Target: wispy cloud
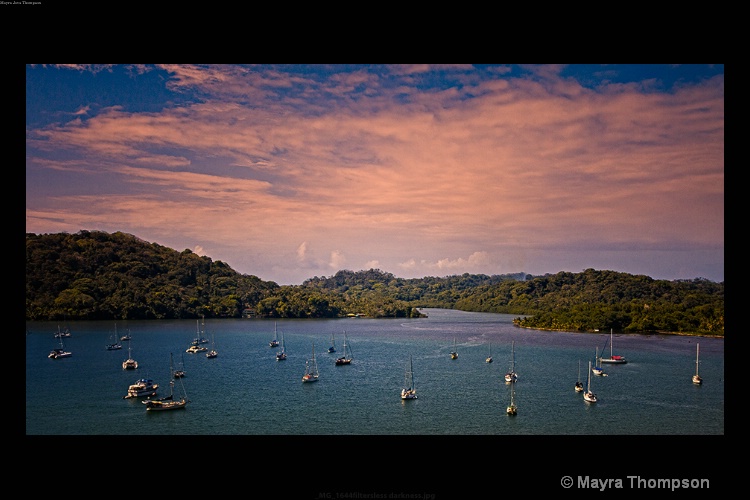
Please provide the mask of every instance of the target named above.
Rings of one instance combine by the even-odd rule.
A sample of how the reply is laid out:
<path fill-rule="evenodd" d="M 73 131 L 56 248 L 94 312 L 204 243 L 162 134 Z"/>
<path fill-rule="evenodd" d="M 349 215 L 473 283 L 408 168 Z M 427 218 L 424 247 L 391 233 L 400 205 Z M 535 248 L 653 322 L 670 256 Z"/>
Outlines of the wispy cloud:
<path fill-rule="evenodd" d="M 346 265 L 358 270 L 376 262 L 385 270 L 411 271 L 414 275 L 459 273 L 556 272 L 559 258 L 546 258 L 543 252 L 581 249 L 688 252 L 692 247 L 723 254 L 724 137 L 723 75 L 657 92 L 650 83 L 602 81 L 594 88 L 562 75 L 565 66 L 534 66 L 532 73 L 516 76 L 509 66 L 482 73 L 463 66 L 412 66 L 329 68 L 178 65 L 151 69 L 166 72 L 165 86 L 192 99 L 151 113 L 120 107 L 78 108 L 88 118 L 27 130 L 27 232 L 49 232 L 97 228 L 125 231 L 178 248 L 202 246 L 240 271 L 283 282 L 300 282 L 313 274 L 328 274 Z M 33 181 L 52 170 L 64 181 L 58 194 Z M 268 262 L 286 274 L 276 279 L 247 256 L 248 248 Z M 569 261 L 574 270 L 590 267 L 574 256 Z M 308 255 L 311 247 L 330 258 L 324 261 Z M 426 85 L 438 77 L 450 83 Z"/>

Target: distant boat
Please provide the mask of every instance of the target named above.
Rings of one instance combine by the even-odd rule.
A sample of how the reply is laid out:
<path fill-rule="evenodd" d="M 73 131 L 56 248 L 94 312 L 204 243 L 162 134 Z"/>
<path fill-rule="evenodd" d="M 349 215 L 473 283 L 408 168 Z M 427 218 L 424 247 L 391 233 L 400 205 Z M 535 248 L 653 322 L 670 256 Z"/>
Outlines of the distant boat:
<path fill-rule="evenodd" d="M 305 373 L 302 378 L 302 382 L 306 383 L 318 381 L 319 377 L 319 374 L 315 356 L 314 343 L 312 345 L 312 358 L 306 361 L 305 369 Z"/>
<path fill-rule="evenodd" d="M 285 360 L 287 359 L 287 355 L 285 349 L 284 334 L 282 330 L 281 343 L 281 348 L 276 354 L 276 360 L 278 361 Z"/>
<path fill-rule="evenodd" d="M 145 378 L 136 380 L 134 384 L 129 385 L 127 393 L 123 398 L 125 399 L 141 397 L 148 397 L 156 395 L 159 385 L 151 379 Z"/>
<path fill-rule="evenodd" d="M 216 333 L 212 332 L 212 345 L 211 349 L 206 352 L 206 357 L 209 358 L 215 358 L 219 355 L 215 347 L 215 334 Z"/>
<path fill-rule="evenodd" d="M 506 411 L 508 415 L 513 416 L 517 415 L 517 406 L 515 402 L 515 386 L 513 383 L 511 386 L 511 396 L 510 403 L 507 407 Z"/>
<path fill-rule="evenodd" d="M 273 339 L 269 342 L 269 346 L 273 348 L 273 347 L 277 347 L 279 346 L 279 342 L 277 334 L 277 326 L 275 321 L 274 326 L 274 335 Z"/>
<path fill-rule="evenodd" d="M 407 367 L 405 372 L 405 376 L 404 385 L 401 392 L 401 399 L 406 400 L 417 399 L 416 391 L 414 383 L 413 372 L 412 356 L 410 355 L 409 365 Z"/>
<path fill-rule="evenodd" d="M 692 382 L 697 385 L 703 384 L 702 383 L 702 379 L 700 375 L 699 374 L 699 344 L 696 344 L 696 356 L 695 369 L 695 373 L 692 377 Z"/>
<path fill-rule="evenodd" d="M 181 378 L 187 375 L 184 369 L 184 354 L 181 355 L 182 359 L 182 360 L 180 364 L 180 368 L 175 370 L 174 373 L 174 378 Z"/>
<path fill-rule="evenodd" d="M 59 324 L 58 325 L 58 330 L 54 335 L 55 338 L 68 338 L 72 336 L 72 335 L 68 328 L 66 327 L 63 331 L 61 328 Z"/>
<path fill-rule="evenodd" d="M 63 337 L 61 336 L 59 337 L 60 347 L 54 349 L 48 354 L 48 358 L 55 359 L 66 358 L 72 356 L 72 352 L 66 351 L 64 346 Z"/>
<path fill-rule="evenodd" d="M 589 361 L 588 379 L 587 390 L 583 394 L 583 398 L 586 402 L 593 403 L 597 402 L 597 397 L 591 390 L 591 377 L 592 369 L 591 361 Z"/>
<path fill-rule="evenodd" d="M 578 378 L 576 383 L 575 384 L 575 392 L 582 392 L 584 389 L 584 387 L 580 377 L 581 366 L 580 359 L 578 362 Z"/>
<path fill-rule="evenodd" d="M 610 338 L 609 342 L 610 348 L 610 358 L 601 358 L 599 363 L 618 364 L 624 364 L 628 361 L 622 356 L 618 355 L 613 355 L 613 344 L 612 340 L 613 336 L 613 332 L 611 328 L 610 334 Z M 606 343 L 605 346 L 606 348 Z"/>
<path fill-rule="evenodd" d="M 492 363 L 493 361 L 493 360 L 491 352 L 491 343 L 488 343 L 489 349 L 489 353 L 487 358 L 486 359 L 486 363 Z"/>
<path fill-rule="evenodd" d="M 332 332 L 331 337 L 331 345 L 328 349 L 328 353 L 332 353 L 336 352 L 334 336 Z"/>
<path fill-rule="evenodd" d="M 122 341 L 130 341 L 132 338 L 129 330 L 126 330 L 126 334 L 120 337 L 121 342 Z"/>
<path fill-rule="evenodd" d="M 208 348 L 204 346 L 200 345 L 190 345 L 186 350 L 185 352 L 193 354 L 201 352 L 205 352 L 208 351 Z"/>
<path fill-rule="evenodd" d="M 506 383 L 516 383 L 518 376 L 516 372 L 515 363 L 516 363 L 515 358 L 515 351 L 514 346 L 515 342 L 512 340 L 512 352 L 511 363 L 509 371 L 505 374 L 504 378 Z"/>
<path fill-rule="evenodd" d="M 178 400 L 174 398 L 174 391 L 175 381 L 172 358 L 172 353 L 170 353 L 170 394 L 162 398 L 156 400 L 148 399 L 141 402 L 146 405 L 146 411 L 162 411 L 180 409 L 184 409 L 189 401 L 187 397 L 182 379 L 178 379 L 183 392 Z"/>
<path fill-rule="evenodd" d="M 197 330 L 196 336 L 191 343 L 191 345 L 196 345 L 207 344 L 209 341 L 205 337 L 205 316 L 202 316 L 202 323 L 200 328 L 198 324 L 198 320 L 196 320 L 196 324 Z"/>
<path fill-rule="evenodd" d="M 343 355 L 335 360 L 335 366 L 346 365 L 351 364 L 352 358 L 351 353 L 351 349 L 348 343 L 347 339 L 346 332 L 344 332 Z"/>
<path fill-rule="evenodd" d="M 457 359 L 458 355 L 456 349 L 456 339 L 454 336 L 454 343 L 453 350 L 449 353 L 451 359 Z"/>
<path fill-rule="evenodd" d="M 118 350 L 122 348 L 122 345 L 118 339 L 116 322 L 113 336 L 112 337 L 112 342 L 106 345 L 106 349 L 109 350 Z"/>
<path fill-rule="evenodd" d="M 606 376 L 603 369 L 601 365 L 601 358 L 599 355 L 598 351 L 598 347 L 596 348 L 595 361 L 594 365 L 591 369 L 591 370 L 594 375 L 601 376 Z"/>
<path fill-rule="evenodd" d="M 122 364 L 123 369 L 137 369 L 138 365 L 137 361 L 132 358 L 131 343 L 132 342 L 128 341 L 128 359 L 124 360 Z"/>

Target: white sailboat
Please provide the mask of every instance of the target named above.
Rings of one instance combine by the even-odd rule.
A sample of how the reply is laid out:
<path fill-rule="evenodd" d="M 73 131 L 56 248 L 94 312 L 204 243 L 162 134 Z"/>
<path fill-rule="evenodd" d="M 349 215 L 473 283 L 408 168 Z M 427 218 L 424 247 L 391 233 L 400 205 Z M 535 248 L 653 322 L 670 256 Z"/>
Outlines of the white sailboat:
<path fill-rule="evenodd" d="M 287 359 L 287 355 L 285 349 L 284 334 L 282 330 L 281 343 L 281 348 L 276 354 L 276 360 L 278 361 L 285 360 Z"/>
<path fill-rule="evenodd" d="M 506 411 L 508 415 L 513 416 L 517 415 L 517 406 L 515 402 L 515 384 L 511 385 L 511 396 L 510 403 L 507 408 Z"/>
<path fill-rule="evenodd" d="M 196 325 L 197 331 L 196 336 L 190 344 L 195 346 L 203 344 L 207 344 L 209 342 L 205 335 L 205 316 L 203 315 L 200 327 L 196 318 Z M 208 349 L 203 349 L 206 350 Z"/>
<path fill-rule="evenodd" d="M 352 359 L 350 346 L 349 346 L 347 337 L 346 332 L 344 332 L 343 355 L 335 360 L 335 366 L 346 365 L 351 364 Z"/>
<path fill-rule="evenodd" d="M 591 361 L 589 361 L 588 379 L 587 388 L 586 392 L 583 393 L 583 398 L 586 402 L 593 403 L 597 402 L 597 397 L 591 390 L 591 372 L 592 374 L 591 365 Z"/>
<path fill-rule="evenodd" d="M 336 352 L 334 335 L 332 332 L 331 337 L 331 344 L 329 348 L 328 349 L 328 353 L 332 353 Z"/>
<path fill-rule="evenodd" d="M 182 393 L 179 400 L 174 398 L 174 392 L 175 380 L 173 366 L 173 357 L 171 352 L 170 354 L 170 394 L 162 398 L 156 400 L 148 399 L 141 402 L 146 406 L 146 411 L 162 411 L 180 409 L 184 409 L 189 401 L 187 397 L 183 382 L 181 378 L 178 379 L 182 389 Z"/>
<path fill-rule="evenodd" d="M 181 378 L 185 376 L 186 376 L 186 372 L 184 369 L 184 354 L 181 355 L 182 360 L 181 361 L 180 368 L 174 371 L 174 378 Z"/>
<path fill-rule="evenodd" d="M 72 336 L 71 331 L 70 333 L 69 328 L 66 327 L 63 331 L 58 323 L 58 330 L 54 335 L 55 338 L 68 338 Z"/>
<path fill-rule="evenodd" d="M 212 342 L 211 349 L 207 352 L 206 353 L 206 357 L 209 358 L 216 358 L 218 355 L 218 353 L 215 346 L 215 334 L 216 333 L 212 332 Z"/>
<path fill-rule="evenodd" d="M 72 356 L 72 352 L 66 351 L 64 345 L 63 340 L 63 336 L 59 336 L 60 347 L 54 349 L 48 354 L 48 358 L 55 359 L 66 358 Z"/>
<path fill-rule="evenodd" d="M 581 364 L 579 359 L 578 364 L 578 376 L 577 380 L 575 384 L 575 392 L 582 392 L 584 389 L 582 381 L 580 379 Z"/>
<path fill-rule="evenodd" d="M 486 363 L 492 363 L 493 361 L 491 350 L 491 343 L 488 343 L 489 349 L 488 357 L 485 359 Z"/>
<path fill-rule="evenodd" d="M 696 356 L 695 369 L 695 373 L 692 377 L 692 382 L 697 385 L 703 384 L 702 383 L 702 378 L 699 374 L 699 344 L 696 344 Z"/>
<path fill-rule="evenodd" d="M 137 361 L 132 358 L 131 343 L 130 339 L 128 342 L 128 359 L 124 360 L 122 364 L 123 369 L 137 369 L 138 365 Z"/>
<path fill-rule="evenodd" d="M 516 383 L 518 376 L 515 370 L 515 351 L 514 347 L 515 341 L 512 341 L 512 354 L 511 363 L 509 371 L 505 374 L 504 378 L 506 383 Z"/>
<path fill-rule="evenodd" d="M 112 338 L 112 342 L 106 345 L 106 349 L 109 350 L 118 350 L 122 348 L 122 345 L 118 338 L 117 331 L 117 326 L 115 322 L 114 329 L 114 333 Z"/>
<path fill-rule="evenodd" d="M 457 359 L 458 355 L 456 349 L 456 339 L 454 336 L 454 341 L 453 350 L 449 353 L 451 359 Z"/>
<path fill-rule="evenodd" d="M 613 341 L 612 343 L 613 335 L 613 331 L 611 328 L 610 333 L 610 338 L 609 342 L 610 348 L 610 358 L 604 358 L 604 357 L 600 359 L 600 363 L 617 364 L 624 364 L 628 361 L 622 356 L 613 354 Z"/>
<path fill-rule="evenodd" d="M 598 347 L 596 348 L 595 361 L 594 365 L 591 369 L 591 370 L 594 375 L 601 376 L 606 376 L 603 369 L 601 365 L 601 358 L 599 355 L 598 351 Z"/>
<path fill-rule="evenodd" d="M 405 378 L 404 385 L 401 392 L 401 399 L 406 400 L 417 399 L 416 390 L 414 384 L 413 371 L 412 356 L 410 355 L 409 365 L 407 367 L 405 373 Z"/>
<path fill-rule="evenodd" d="M 318 369 L 316 361 L 314 347 L 314 342 L 312 345 L 312 358 L 306 361 L 305 369 L 305 373 L 302 378 L 302 382 L 306 383 L 318 381 L 319 375 Z"/>
<path fill-rule="evenodd" d="M 269 346 L 273 348 L 273 347 L 277 347 L 279 346 L 279 342 L 277 332 L 277 325 L 275 321 L 274 326 L 274 334 L 273 339 L 269 342 Z"/>

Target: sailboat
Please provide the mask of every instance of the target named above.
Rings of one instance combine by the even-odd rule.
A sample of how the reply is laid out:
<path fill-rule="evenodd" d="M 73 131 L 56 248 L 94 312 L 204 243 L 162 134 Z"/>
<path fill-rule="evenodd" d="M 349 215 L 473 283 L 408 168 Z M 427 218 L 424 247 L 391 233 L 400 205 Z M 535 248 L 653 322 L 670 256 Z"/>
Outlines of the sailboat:
<path fill-rule="evenodd" d="M 137 369 L 138 365 L 137 361 L 132 358 L 132 355 L 130 341 L 128 341 L 128 359 L 124 360 L 122 364 L 123 369 Z"/>
<path fill-rule="evenodd" d="M 332 353 L 336 352 L 334 336 L 332 332 L 331 337 L 331 345 L 328 349 L 328 353 Z"/>
<path fill-rule="evenodd" d="M 185 352 L 193 354 L 200 352 L 204 352 L 208 351 L 208 348 L 202 345 L 202 340 L 201 329 L 198 321 L 196 318 L 196 336 L 191 342 L 189 346 L 185 351 Z"/>
<path fill-rule="evenodd" d="M 352 360 L 351 350 L 348 344 L 347 340 L 346 332 L 344 332 L 343 355 L 335 360 L 335 365 L 337 366 L 350 364 Z"/>
<path fill-rule="evenodd" d="M 173 357 L 171 352 L 170 355 L 170 394 L 162 398 L 156 400 L 148 399 L 141 402 L 146 406 L 146 411 L 160 411 L 180 409 L 184 409 L 189 401 L 187 397 L 182 379 L 178 379 L 182 388 L 182 394 L 180 399 L 174 399 L 174 385 L 175 387 L 173 364 Z"/>
<path fill-rule="evenodd" d="M 601 376 L 606 376 L 601 365 L 601 358 L 598 353 L 598 346 L 596 349 L 595 359 L 595 363 L 593 367 L 591 369 L 594 374 L 594 375 Z"/>
<path fill-rule="evenodd" d="M 206 353 L 206 357 L 209 358 L 215 358 L 218 356 L 218 352 L 216 351 L 215 344 L 215 335 L 213 331 L 212 333 L 212 344 L 211 349 L 207 352 Z"/>
<path fill-rule="evenodd" d="M 209 341 L 205 337 L 205 317 L 203 314 L 201 326 L 198 325 L 198 320 L 196 320 L 196 324 L 197 330 L 196 336 L 190 344 L 196 346 L 202 344 L 207 344 Z"/>
<path fill-rule="evenodd" d="M 486 363 L 492 363 L 493 361 L 492 355 L 491 352 L 491 343 L 488 343 L 489 347 L 489 353 L 487 358 L 486 359 Z"/>
<path fill-rule="evenodd" d="M 516 383 L 518 376 L 515 370 L 515 351 L 514 347 L 515 341 L 512 341 L 512 354 L 510 370 L 505 374 L 504 378 L 507 383 Z"/>
<path fill-rule="evenodd" d="M 610 348 L 610 358 L 601 358 L 599 363 L 620 364 L 624 364 L 628 361 L 622 356 L 618 355 L 613 355 L 613 348 L 612 341 L 613 335 L 613 331 L 611 328 L 610 333 L 610 338 L 609 342 Z"/>
<path fill-rule="evenodd" d="M 591 375 L 592 369 L 591 361 L 589 361 L 588 380 L 587 390 L 583 394 L 583 399 L 588 402 L 593 403 L 597 402 L 597 397 L 591 390 Z"/>
<path fill-rule="evenodd" d="M 126 330 L 126 333 L 120 337 L 120 341 L 130 341 L 132 338 L 129 330 Z"/>
<path fill-rule="evenodd" d="M 60 343 L 60 347 L 54 349 L 48 354 L 48 358 L 55 359 L 71 357 L 73 352 L 67 351 L 66 352 L 63 341 L 63 336 L 60 336 L 59 339 Z"/>
<path fill-rule="evenodd" d="M 181 378 L 187 375 L 184 369 L 184 354 L 182 354 L 182 360 L 180 366 L 180 368 L 174 371 L 174 378 Z"/>
<path fill-rule="evenodd" d="M 54 335 L 55 338 L 68 338 L 72 336 L 71 331 L 70 333 L 69 328 L 66 327 L 63 331 L 61 328 L 59 324 L 58 325 L 58 330 Z"/>
<path fill-rule="evenodd" d="M 319 375 L 318 369 L 315 357 L 314 346 L 314 342 L 312 345 L 312 358 L 306 361 L 305 369 L 305 373 L 302 378 L 302 382 L 313 382 L 318 381 Z"/>
<path fill-rule="evenodd" d="M 273 339 L 269 342 L 269 346 L 273 348 L 274 347 L 278 347 L 279 343 L 277 333 L 277 326 L 275 321 L 274 326 L 274 335 Z"/>
<path fill-rule="evenodd" d="M 282 330 L 281 343 L 281 348 L 276 354 L 276 360 L 278 361 L 285 360 L 287 359 L 287 355 L 285 349 L 284 334 Z"/>
<path fill-rule="evenodd" d="M 511 398 L 510 403 L 506 410 L 507 414 L 511 416 L 515 416 L 517 413 L 517 407 L 515 403 L 515 385 L 511 385 Z"/>
<path fill-rule="evenodd" d="M 700 375 L 699 374 L 699 344 L 696 344 L 696 356 L 695 369 L 695 373 L 692 377 L 692 382 L 697 385 L 703 384 L 702 383 L 702 379 Z"/>
<path fill-rule="evenodd" d="M 112 342 L 106 345 L 106 349 L 109 350 L 118 350 L 122 348 L 122 345 L 118 339 L 117 332 L 117 327 L 115 322 L 115 328 L 114 333 L 112 338 Z"/>
<path fill-rule="evenodd" d="M 410 354 L 410 358 L 408 367 L 406 368 L 405 375 L 404 385 L 401 392 L 401 399 L 406 400 L 417 399 L 416 390 L 414 385 L 412 356 Z"/>
<path fill-rule="evenodd" d="M 454 343 L 453 350 L 449 353 L 451 359 L 457 359 L 458 355 L 456 349 L 456 339 L 454 336 Z"/>
<path fill-rule="evenodd" d="M 575 384 L 575 392 L 581 392 L 585 389 L 584 388 L 583 384 L 580 379 L 580 366 L 581 364 L 579 359 L 578 364 L 578 376 L 577 381 Z"/>

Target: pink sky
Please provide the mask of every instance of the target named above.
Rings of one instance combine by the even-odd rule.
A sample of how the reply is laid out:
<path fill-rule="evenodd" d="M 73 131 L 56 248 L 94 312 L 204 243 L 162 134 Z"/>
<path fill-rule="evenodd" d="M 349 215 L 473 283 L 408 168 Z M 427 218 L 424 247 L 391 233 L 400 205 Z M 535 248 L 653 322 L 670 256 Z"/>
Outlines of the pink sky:
<path fill-rule="evenodd" d="M 357 66 L 353 67 L 181 66 L 94 68 L 27 66 L 26 231 L 34 233 L 76 232 L 80 230 L 122 231 L 181 251 L 186 248 L 225 262 L 239 272 L 284 284 L 298 284 L 307 278 L 375 267 L 402 277 L 443 276 L 468 272 L 489 274 L 579 272 L 587 268 L 614 270 L 664 279 L 724 279 L 724 70 L 693 81 L 678 80 L 667 87 L 656 78 L 618 82 L 614 67 L 602 66 L 595 85 L 581 84 L 582 77 L 566 75 L 566 66 L 511 67 Z M 138 107 L 132 92 L 119 103 L 113 81 L 146 78 L 175 98 Z M 43 100 L 47 115 L 32 121 L 29 99 Z M 63 100 L 55 110 L 57 80 Z M 80 84 L 78 102 L 68 96 Z"/>

